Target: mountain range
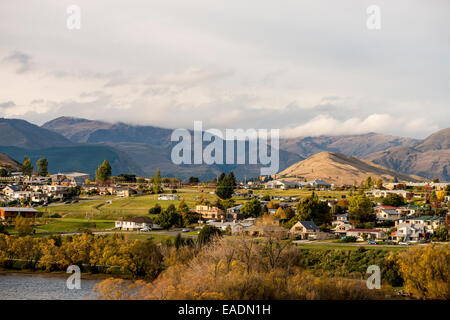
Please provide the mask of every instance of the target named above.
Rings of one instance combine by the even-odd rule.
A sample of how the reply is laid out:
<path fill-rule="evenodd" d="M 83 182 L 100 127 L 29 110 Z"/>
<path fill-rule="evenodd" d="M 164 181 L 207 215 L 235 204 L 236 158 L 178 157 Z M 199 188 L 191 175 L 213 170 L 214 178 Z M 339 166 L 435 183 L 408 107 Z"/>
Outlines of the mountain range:
<path fill-rule="evenodd" d="M 260 165 L 176 165 L 172 163 L 170 156 L 174 144 L 170 139 L 172 129 L 149 126 L 140 126 L 121 123 L 113 123 L 69 117 L 60 117 L 46 123 L 40 127 L 21 119 L 0 119 L 0 152 L 20 161 L 26 155 L 30 156 L 33 162 L 40 157 L 47 157 L 50 171 L 69 171 L 80 170 L 93 174 L 98 165 L 107 157 L 113 166 L 113 174 L 128 173 L 150 176 L 159 168 L 164 176 L 175 176 L 186 179 L 190 176 L 196 176 L 202 179 L 210 179 L 216 177 L 220 172 L 233 170 L 238 178 L 258 177 Z M 360 135 L 303 137 L 280 140 L 280 172 L 296 163 L 323 151 L 361 158 L 402 173 L 419 175 L 429 179 L 436 178 L 449 181 L 450 151 L 449 145 L 450 137 L 450 129 L 444 129 L 423 140 L 372 133 Z"/>

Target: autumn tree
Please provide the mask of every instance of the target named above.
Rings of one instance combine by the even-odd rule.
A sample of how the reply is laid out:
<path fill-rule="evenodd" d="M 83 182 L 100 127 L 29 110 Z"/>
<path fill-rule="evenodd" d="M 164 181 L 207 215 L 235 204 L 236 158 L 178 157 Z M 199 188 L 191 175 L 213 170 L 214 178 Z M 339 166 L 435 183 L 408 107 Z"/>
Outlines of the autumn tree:
<path fill-rule="evenodd" d="M 418 298 L 425 299 L 441 299 L 446 300 L 450 299 L 450 247 L 448 244 L 442 245 L 435 245 L 434 244 L 423 247 L 406 250 L 401 252 L 398 259 L 399 269 L 404 280 L 404 287 L 407 292 Z"/>
<path fill-rule="evenodd" d="M 19 236 L 23 236 L 31 234 L 33 231 L 32 225 L 31 223 L 31 219 L 23 217 L 19 215 L 16 219 L 15 222 L 15 230 L 18 232 Z"/>

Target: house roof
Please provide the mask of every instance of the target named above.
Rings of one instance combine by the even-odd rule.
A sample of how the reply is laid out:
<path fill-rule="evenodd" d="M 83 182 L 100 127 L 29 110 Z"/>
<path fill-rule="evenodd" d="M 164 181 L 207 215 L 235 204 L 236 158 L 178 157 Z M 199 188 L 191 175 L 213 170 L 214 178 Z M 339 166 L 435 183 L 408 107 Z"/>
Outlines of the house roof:
<path fill-rule="evenodd" d="M 399 213 L 397 211 L 389 209 L 385 209 L 383 210 L 382 211 L 382 212 L 387 213 L 389 215 L 399 215 Z"/>
<path fill-rule="evenodd" d="M 307 229 L 311 229 L 316 230 L 320 229 L 315 224 L 313 221 L 299 221 L 302 225 L 304 227 Z"/>
<path fill-rule="evenodd" d="M 8 185 L 7 187 L 14 191 L 15 192 L 22 190 L 20 189 L 22 188 L 18 185 Z"/>
<path fill-rule="evenodd" d="M 383 230 L 377 229 L 360 229 L 355 228 L 347 230 L 347 232 L 358 232 L 373 233 L 377 233 Z"/>
<path fill-rule="evenodd" d="M 148 217 L 138 216 L 140 217 L 132 217 L 123 219 L 122 221 L 132 222 L 139 223 L 150 223 L 154 222 Z"/>
<path fill-rule="evenodd" d="M 33 208 L 21 207 L 0 207 L 0 210 L 4 211 L 13 212 L 31 212 L 35 213 L 39 212 L 37 210 Z"/>

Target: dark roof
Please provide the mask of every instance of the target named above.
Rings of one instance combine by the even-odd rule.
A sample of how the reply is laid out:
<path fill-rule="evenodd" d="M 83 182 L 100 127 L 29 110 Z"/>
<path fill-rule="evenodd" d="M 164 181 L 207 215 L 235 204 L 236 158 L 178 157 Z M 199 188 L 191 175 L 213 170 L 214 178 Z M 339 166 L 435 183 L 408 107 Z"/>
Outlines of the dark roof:
<path fill-rule="evenodd" d="M 311 229 L 315 230 L 319 229 L 315 224 L 313 221 L 300 221 L 301 224 L 307 229 Z"/>
<path fill-rule="evenodd" d="M 15 192 L 18 191 L 22 190 L 20 189 L 22 188 L 18 185 L 10 185 L 6 186 L 8 187 Z"/>
<path fill-rule="evenodd" d="M 153 223 L 152 219 L 151 219 L 148 217 L 138 216 L 140 217 L 132 217 L 123 219 L 123 221 L 128 221 L 138 223 Z"/>

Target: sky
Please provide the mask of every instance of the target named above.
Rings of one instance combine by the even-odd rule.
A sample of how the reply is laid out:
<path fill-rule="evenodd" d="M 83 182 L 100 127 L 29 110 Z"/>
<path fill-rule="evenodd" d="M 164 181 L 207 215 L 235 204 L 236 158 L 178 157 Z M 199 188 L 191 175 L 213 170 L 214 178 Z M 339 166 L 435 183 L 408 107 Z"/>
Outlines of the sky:
<path fill-rule="evenodd" d="M 24 119 L 39 125 L 59 116 L 69 116 L 108 121 L 173 128 L 192 128 L 195 120 L 202 120 L 204 128 L 279 128 L 284 137 L 355 134 L 371 132 L 422 138 L 440 129 L 449 127 L 450 111 L 450 0 L 404 0 L 388 1 L 344 0 L 217 1 L 203 0 L 125 1 L 103 0 L 16 0 L 0 2 L 0 117 Z M 80 7 L 80 29 L 69 29 L 67 8 L 72 5 Z M 366 11 L 371 4 L 380 8 L 380 29 L 372 30 L 367 27 L 367 20 L 374 16 Z"/>

